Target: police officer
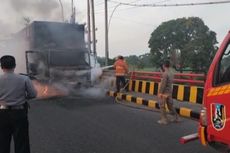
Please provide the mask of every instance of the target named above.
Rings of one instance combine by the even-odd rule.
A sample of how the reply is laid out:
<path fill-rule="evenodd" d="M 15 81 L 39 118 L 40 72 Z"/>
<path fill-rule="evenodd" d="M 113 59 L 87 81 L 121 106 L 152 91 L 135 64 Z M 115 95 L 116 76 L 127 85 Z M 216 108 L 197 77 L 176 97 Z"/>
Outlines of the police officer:
<path fill-rule="evenodd" d="M 14 56 L 6 55 L 1 57 L 0 61 L 2 70 L 3 70 L 3 75 L 0 75 L 0 153 L 10 153 L 10 147 L 11 139 L 13 136 L 15 151 L 15 153 L 30 153 L 29 136 L 28 126 L 27 109 L 28 109 L 27 104 L 27 99 L 35 98 L 37 93 L 36 92 L 30 79 L 26 76 L 19 75 L 14 73 L 14 70 L 16 66 L 15 60 Z"/>
<path fill-rule="evenodd" d="M 128 66 L 126 62 L 125 61 L 123 56 L 119 55 L 117 58 L 116 62 L 114 64 L 116 79 L 116 84 L 117 92 L 120 92 L 121 85 L 121 83 L 123 88 L 125 85 L 125 76 L 128 72 Z"/>
<path fill-rule="evenodd" d="M 177 113 L 174 107 L 173 106 L 172 92 L 173 88 L 173 78 L 174 74 L 171 69 L 170 67 L 170 63 L 168 60 L 164 62 L 163 67 L 163 71 L 164 71 L 162 75 L 162 79 L 160 85 L 160 87 L 158 95 L 159 99 L 159 103 L 161 114 L 160 120 L 157 122 L 160 124 L 166 124 L 168 123 L 168 119 L 166 113 L 166 104 L 170 112 L 173 116 L 173 118 L 169 121 L 178 122 L 179 120 L 179 118 Z"/>

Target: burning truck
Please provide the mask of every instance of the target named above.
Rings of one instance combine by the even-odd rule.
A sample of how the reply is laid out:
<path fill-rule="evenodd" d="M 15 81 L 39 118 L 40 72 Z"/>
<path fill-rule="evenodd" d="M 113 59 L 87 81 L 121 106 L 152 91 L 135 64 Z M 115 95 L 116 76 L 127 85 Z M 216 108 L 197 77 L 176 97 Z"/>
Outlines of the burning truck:
<path fill-rule="evenodd" d="M 80 87 L 88 87 L 94 85 L 102 73 L 102 69 L 96 59 L 96 55 L 94 55 L 87 49 L 85 41 L 85 30 L 83 24 L 75 24 L 59 22 L 35 21 L 28 25 L 23 29 L 1 44 L 1 54 L 12 54 L 17 59 L 17 66 L 15 72 L 27 75 L 34 79 L 34 83 L 37 89 L 39 97 L 49 97 L 57 95 L 63 95 L 63 89 L 64 93 L 68 93 Z"/>
<path fill-rule="evenodd" d="M 20 53 L 20 57 L 17 57 L 22 61 L 19 66 L 23 68 L 23 72 L 36 79 L 42 82 L 56 83 L 55 82 L 76 86 L 82 85 L 87 86 L 91 85 L 95 80 L 95 76 L 91 73 L 97 69 L 100 71 L 99 64 L 97 63 L 96 56 L 92 55 L 86 47 L 85 38 L 84 39 L 85 32 L 83 24 L 75 24 L 56 22 L 39 21 L 35 21 L 27 26 L 22 30 L 16 34 L 14 36 L 9 45 L 14 44 L 14 48 Z"/>

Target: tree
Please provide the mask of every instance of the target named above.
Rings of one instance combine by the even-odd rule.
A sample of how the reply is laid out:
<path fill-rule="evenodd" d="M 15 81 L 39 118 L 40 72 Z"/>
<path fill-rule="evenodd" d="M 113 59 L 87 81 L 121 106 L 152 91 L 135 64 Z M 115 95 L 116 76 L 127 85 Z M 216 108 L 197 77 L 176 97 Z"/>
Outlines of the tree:
<path fill-rule="evenodd" d="M 198 70 L 202 71 L 203 70 L 207 71 L 210 64 L 217 50 L 216 43 L 217 45 L 216 33 L 210 30 L 209 29 L 200 18 L 196 17 L 191 17 L 187 18 L 181 18 L 164 22 L 153 31 L 150 38 L 149 42 L 149 46 L 152 57 L 153 64 L 158 67 L 162 62 L 162 61 L 166 59 L 170 59 L 174 66 L 178 66 L 182 69 L 187 67 Z"/>
<path fill-rule="evenodd" d="M 105 59 L 106 61 L 105 57 L 97 57 L 98 63 L 102 66 L 106 66 L 105 63 Z M 113 65 L 115 61 L 115 58 L 111 59 L 109 57 L 108 61 L 108 65 Z"/>
<path fill-rule="evenodd" d="M 126 62 L 130 65 L 136 65 L 139 60 L 138 56 L 134 55 L 130 55 L 130 56 L 125 57 Z"/>
<path fill-rule="evenodd" d="M 134 55 L 130 55 L 130 56 L 125 57 L 125 59 L 128 64 L 130 69 L 143 68 L 143 64 L 140 60 L 138 56 Z"/>
<path fill-rule="evenodd" d="M 153 67 L 153 65 L 151 61 L 152 59 L 151 58 L 151 54 L 149 53 L 147 53 L 139 56 L 139 60 L 142 62 L 144 67 L 149 67 L 147 68 Z"/>

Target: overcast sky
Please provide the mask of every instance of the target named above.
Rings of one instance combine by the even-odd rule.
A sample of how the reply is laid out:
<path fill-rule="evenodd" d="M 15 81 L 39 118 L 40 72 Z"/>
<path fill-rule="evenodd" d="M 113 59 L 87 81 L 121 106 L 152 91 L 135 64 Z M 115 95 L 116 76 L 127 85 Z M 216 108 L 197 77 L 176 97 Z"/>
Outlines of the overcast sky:
<path fill-rule="evenodd" d="M 220 4 L 218 5 L 196 6 L 174 7 L 163 7 L 157 8 L 149 7 L 139 8 L 141 7 L 119 6 L 116 10 L 112 18 L 110 27 L 109 32 L 109 49 L 110 57 L 116 56 L 120 54 L 125 55 L 132 55 L 130 54 L 140 55 L 145 53 L 149 53 L 148 42 L 150 35 L 154 30 L 158 26 L 163 22 L 173 19 L 185 17 L 189 17 L 194 16 L 199 17 L 203 19 L 205 23 L 209 28 L 217 33 L 217 39 L 220 43 L 230 28 L 230 18 L 229 20 L 230 12 L 230 4 Z M 97 37 L 98 41 L 97 48 L 98 53 L 100 56 L 104 56 L 104 3 L 103 5 L 104 0 L 95 0 L 96 14 L 96 23 L 98 29 L 97 33 Z M 190 3 L 201 2 L 205 2 L 216 1 L 214 0 L 139 0 L 137 4 L 155 3 L 159 4 Z M 76 0 L 76 4 L 77 8 L 81 13 L 79 19 L 81 22 L 85 22 L 86 12 L 85 8 L 85 4 L 86 0 Z M 108 1 L 110 12 L 109 17 L 114 7 L 118 4 L 116 4 Z M 122 2 L 133 2 L 136 0 L 115 0 Z M 220 1 L 222 0 L 215 0 Z"/>
<path fill-rule="evenodd" d="M 157 26 L 158 26 L 163 22 L 173 19 L 185 17 L 198 17 L 202 18 L 207 26 L 213 31 L 217 32 L 217 39 L 220 43 L 230 28 L 230 4 L 220 4 L 218 5 L 196 6 L 172 7 L 162 7 L 158 8 L 148 7 L 140 8 L 142 7 L 133 7 L 120 5 L 116 10 L 112 18 L 109 33 L 109 53 L 111 58 L 112 58 L 120 54 L 125 56 L 130 55 L 139 55 L 149 53 L 148 42 L 151 34 Z M 0 13 L 0 26 L 1 32 L 0 34 L 1 38 L 6 35 L 20 30 L 24 26 L 23 17 L 28 17 L 34 20 L 44 20 L 61 21 L 61 12 L 59 0 L 1 0 Z M 96 24 L 97 30 L 96 34 L 97 40 L 97 52 L 99 56 L 105 56 L 104 46 L 104 0 L 95 0 Z M 192 3 L 200 2 L 221 1 L 223 0 L 116 0 L 114 1 L 127 2 L 132 2 L 137 1 L 136 4 L 157 3 L 157 4 Z M 86 0 L 75 0 L 75 4 L 77 8 L 77 14 L 76 18 L 79 23 L 86 23 L 87 19 L 86 18 Z M 70 16 L 71 0 L 62 0 L 64 6 L 65 20 L 69 19 Z M 113 9 L 117 5 L 116 3 L 108 2 L 109 8 L 109 17 Z"/>

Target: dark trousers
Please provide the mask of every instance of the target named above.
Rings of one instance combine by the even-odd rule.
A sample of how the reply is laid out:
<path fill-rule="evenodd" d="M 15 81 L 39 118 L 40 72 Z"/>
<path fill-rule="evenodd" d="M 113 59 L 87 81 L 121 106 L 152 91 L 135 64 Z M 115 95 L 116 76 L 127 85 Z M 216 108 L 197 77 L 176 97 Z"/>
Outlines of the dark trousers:
<path fill-rule="evenodd" d="M 13 138 L 14 142 L 15 153 L 30 153 L 29 137 L 28 124 L 27 110 L 25 109 L 16 110 L 0 110 L 0 153 L 10 153 L 10 150 L 11 138 Z"/>
<path fill-rule="evenodd" d="M 117 92 L 120 92 L 121 86 L 123 88 L 124 87 L 126 83 L 125 78 L 125 76 L 116 76 L 116 84 Z"/>

